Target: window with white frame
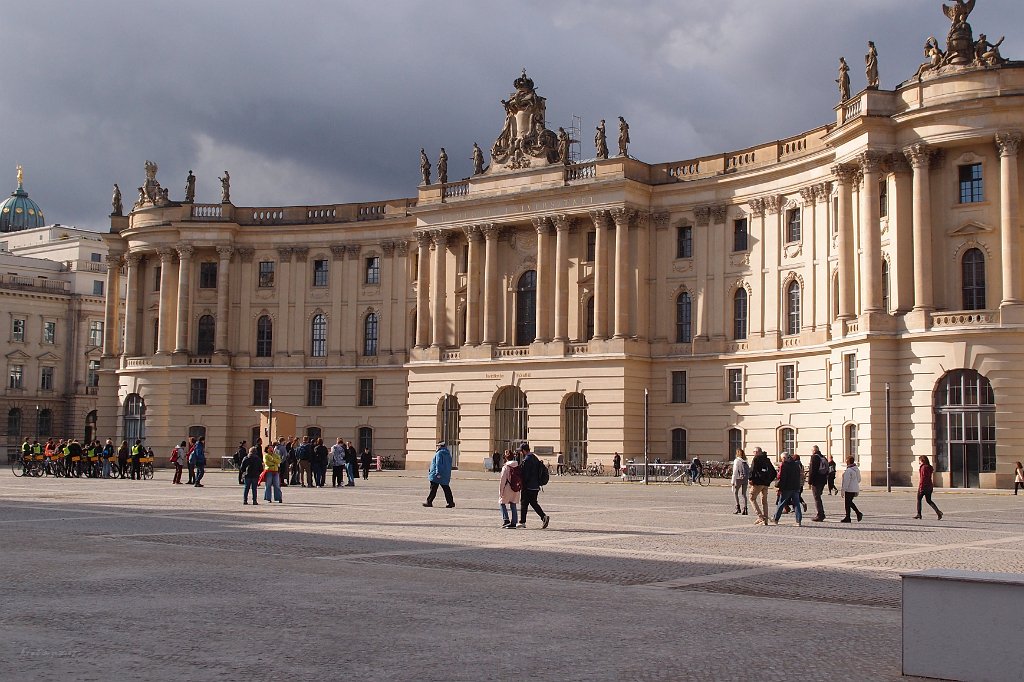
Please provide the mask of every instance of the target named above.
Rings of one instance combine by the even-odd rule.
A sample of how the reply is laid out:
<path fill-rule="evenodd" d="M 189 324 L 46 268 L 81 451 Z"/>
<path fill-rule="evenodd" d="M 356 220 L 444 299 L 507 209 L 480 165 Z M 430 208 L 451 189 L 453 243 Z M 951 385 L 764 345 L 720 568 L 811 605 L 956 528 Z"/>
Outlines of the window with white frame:
<path fill-rule="evenodd" d="M 44 366 L 40 368 L 40 382 L 39 387 L 41 391 L 54 391 L 54 368 L 51 366 Z"/>
<path fill-rule="evenodd" d="M 728 402 L 738 403 L 744 400 L 743 372 L 743 368 L 729 368 L 727 371 L 727 388 Z"/>
<path fill-rule="evenodd" d="M 104 330 L 104 321 L 93 321 L 89 322 L 89 345 L 97 347 L 102 346 Z"/>
<path fill-rule="evenodd" d="M 795 364 L 784 364 L 779 367 L 778 386 L 779 401 L 796 400 L 797 390 L 797 376 Z"/>
<path fill-rule="evenodd" d="M 855 353 L 848 353 L 843 355 L 842 359 L 843 371 L 843 393 L 853 393 L 857 392 L 857 358 Z"/>
<path fill-rule="evenodd" d="M 687 373 L 684 371 L 673 371 L 671 374 L 671 403 L 687 403 Z"/>
<path fill-rule="evenodd" d="M 43 326 L 43 336 L 42 340 L 44 344 L 56 344 L 56 321 L 44 321 Z"/>
<path fill-rule="evenodd" d="M 12 321 L 12 341 L 19 342 L 25 342 L 26 319 L 14 318 Z"/>

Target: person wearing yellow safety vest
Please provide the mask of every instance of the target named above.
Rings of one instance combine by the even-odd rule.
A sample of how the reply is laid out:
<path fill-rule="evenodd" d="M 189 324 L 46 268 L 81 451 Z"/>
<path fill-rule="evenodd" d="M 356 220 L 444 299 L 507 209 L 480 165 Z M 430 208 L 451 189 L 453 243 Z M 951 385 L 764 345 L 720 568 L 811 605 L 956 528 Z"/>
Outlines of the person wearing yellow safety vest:
<path fill-rule="evenodd" d="M 140 459 L 142 455 L 142 447 L 140 439 L 136 439 L 130 451 L 131 466 L 130 471 L 130 478 L 133 480 L 141 480 L 141 466 Z"/>

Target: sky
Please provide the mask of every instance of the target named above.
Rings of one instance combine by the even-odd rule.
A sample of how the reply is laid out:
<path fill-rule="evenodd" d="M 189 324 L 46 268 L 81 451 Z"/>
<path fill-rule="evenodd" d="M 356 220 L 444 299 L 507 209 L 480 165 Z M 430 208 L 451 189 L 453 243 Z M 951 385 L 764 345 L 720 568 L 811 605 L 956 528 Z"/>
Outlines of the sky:
<path fill-rule="evenodd" d="M 112 183 L 119 183 L 129 208 L 148 159 L 159 164 L 158 180 L 180 201 L 189 169 L 197 175 L 197 202 L 219 202 L 222 170 L 230 170 L 233 203 L 240 206 L 317 205 L 416 196 L 419 147 L 425 147 L 433 165 L 442 146 L 448 151 L 450 181 L 470 176 L 472 143 L 488 150 L 503 126 L 502 104 L 524 66 L 547 102 L 548 128 L 567 127 L 574 115 L 582 118 L 583 158 L 593 157 L 592 132 L 598 120 L 607 118 L 611 141 L 617 115 L 630 123 L 630 155 L 652 164 L 730 151 L 797 134 L 835 120 L 837 58 L 850 62 L 853 92 L 864 87 L 863 59 L 868 39 L 877 43 L 882 87 L 890 89 L 916 72 L 927 36 L 943 38 L 950 27 L 938 0 L 661 0 L 378 1 L 318 0 L 180 0 L 147 4 L 133 0 L 0 0 L 3 12 L 0 171 L 0 194 L 15 189 L 15 165 L 25 166 L 25 190 L 42 206 L 48 221 L 107 231 Z M 1024 59 L 1024 1 L 978 0 L 970 24 L 993 40 L 1008 31 L 1002 56 Z"/>

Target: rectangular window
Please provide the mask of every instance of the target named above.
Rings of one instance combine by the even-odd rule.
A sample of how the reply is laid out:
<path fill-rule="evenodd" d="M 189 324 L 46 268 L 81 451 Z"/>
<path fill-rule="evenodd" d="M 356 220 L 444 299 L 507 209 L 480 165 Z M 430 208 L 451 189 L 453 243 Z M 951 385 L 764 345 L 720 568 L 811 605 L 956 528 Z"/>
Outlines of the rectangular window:
<path fill-rule="evenodd" d="M 26 321 L 23 319 L 12 319 L 12 340 L 16 342 L 25 342 L 25 335 Z"/>
<path fill-rule="evenodd" d="M 270 383 L 269 379 L 255 379 L 253 382 L 253 406 L 265 406 L 269 405 L 270 395 Z"/>
<path fill-rule="evenodd" d="M 746 218 L 742 218 L 734 221 L 734 235 L 733 252 L 746 252 L 748 249 L 748 222 Z"/>
<path fill-rule="evenodd" d="M 90 258 L 91 262 L 95 263 L 99 263 L 102 262 L 102 255 L 99 253 L 94 252 L 90 254 Z"/>
<path fill-rule="evenodd" d="M 189 405 L 207 405 L 207 379 L 198 379 L 194 378 L 190 380 L 190 388 Z"/>
<path fill-rule="evenodd" d="M 104 330 L 104 321 L 90 321 L 89 326 L 89 346 L 99 347 L 102 346 Z"/>
<path fill-rule="evenodd" d="M 882 219 L 888 217 L 888 182 L 886 178 L 882 178 L 879 182 L 878 194 L 879 198 L 879 214 Z"/>
<path fill-rule="evenodd" d="M 596 231 L 591 230 L 586 233 L 586 262 L 594 262 L 596 258 Z"/>
<path fill-rule="evenodd" d="M 43 324 L 43 344 L 55 344 L 56 336 L 56 321 L 45 321 Z"/>
<path fill-rule="evenodd" d="M 161 275 L 162 271 L 162 266 L 156 265 L 153 270 L 154 274 L 153 289 L 154 292 L 159 292 L 160 290 Z"/>
<path fill-rule="evenodd" d="M 692 232 L 692 227 L 688 226 L 682 226 L 677 228 L 677 250 L 676 259 L 692 258 L 693 253 Z"/>
<path fill-rule="evenodd" d="M 779 366 L 779 400 L 795 400 L 797 391 L 796 372 L 796 366 L 791 364 Z"/>
<path fill-rule="evenodd" d="M 314 406 L 318 407 L 323 405 L 323 379 L 311 379 L 307 381 L 307 406 Z"/>
<path fill-rule="evenodd" d="M 91 360 L 88 362 L 87 373 L 87 378 L 86 385 L 90 388 L 96 388 L 99 384 L 99 378 L 100 360 Z"/>
<path fill-rule="evenodd" d="M 461 255 L 457 264 L 457 274 L 466 274 L 468 271 L 469 249 L 469 245 L 467 244 L 462 246 Z"/>
<path fill-rule="evenodd" d="M 54 367 L 40 367 L 40 391 L 52 391 L 54 387 Z"/>
<path fill-rule="evenodd" d="M 728 445 L 727 460 L 731 460 L 735 459 L 737 451 L 743 448 L 743 432 L 737 428 L 730 428 L 728 434 Z"/>
<path fill-rule="evenodd" d="M 797 242 L 801 240 L 802 233 L 801 226 L 801 212 L 799 208 L 789 210 L 787 214 L 786 235 L 786 243 Z"/>
<path fill-rule="evenodd" d="M 855 353 L 843 354 L 843 393 L 853 393 L 857 392 L 857 359 Z"/>
<path fill-rule="evenodd" d="M 732 368 L 727 370 L 727 379 L 728 401 L 736 403 L 743 401 L 743 372 L 742 368 Z"/>
<path fill-rule="evenodd" d="M 274 286 L 275 261 L 261 261 L 259 264 L 258 287 L 263 288 L 269 288 Z"/>
<path fill-rule="evenodd" d="M 213 289 L 217 288 L 218 266 L 217 262 L 200 262 L 199 288 L 204 289 Z"/>
<path fill-rule="evenodd" d="M 686 377 L 687 373 L 684 371 L 674 371 L 671 373 L 672 385 L 672 403 L 686 403 L 687 399 L 686 394 Z"/>
<path fill-rule="evenodd" d="M 367 258 L 366 259 L 366 273 L 365 284 L 372 285 L 380 284 L 380 258 L 377 256 L 372 256 Z"/>
<path fill-rule="evenodd" d="M 105 295 L 105 282 L 102 280 L 93 280 L 93 295 L 101 297 Z"/>
<path fill-rule="evenodd" d="M 984 201 L 982 167 L 981 163 L 959 166 L 960 203 L 976 203 Z"/>
<path fill-rule="evenodd" d="M 327 287 L 329 284 L 329 262 L 325 259 L 322 259 L 313 261 L 313 287 Z"/>
<path fill-rule="evenodd" d="M 374 402 L 374 379 L 359 379 L 359 406 L 373 406 Z"/>
<path fill-rule="evenodd" d="M 14 389 L 20 389 L 24 388 L 24 367 L 21 365 L 12 365 L 9 370 L 9 388 Z"/>

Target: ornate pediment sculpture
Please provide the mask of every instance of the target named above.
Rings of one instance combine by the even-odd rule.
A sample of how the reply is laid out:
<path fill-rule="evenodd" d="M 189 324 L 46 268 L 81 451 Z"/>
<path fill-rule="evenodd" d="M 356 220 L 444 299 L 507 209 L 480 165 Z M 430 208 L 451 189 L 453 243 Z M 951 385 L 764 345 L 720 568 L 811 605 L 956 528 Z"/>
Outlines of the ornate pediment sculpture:
<path fill-rule="evenodd" d="M 522 75 L 514 81 L 515 90 L 507 100 L 502 100 L 506 115 L 503 128 L 491 148 L 491 164 L 486 173 L 546 166 L 558 161 L 558 140 L 556 134 L 546 128 L 546 99 L 537 94 L 533 82 L 523 69 Z"/>

